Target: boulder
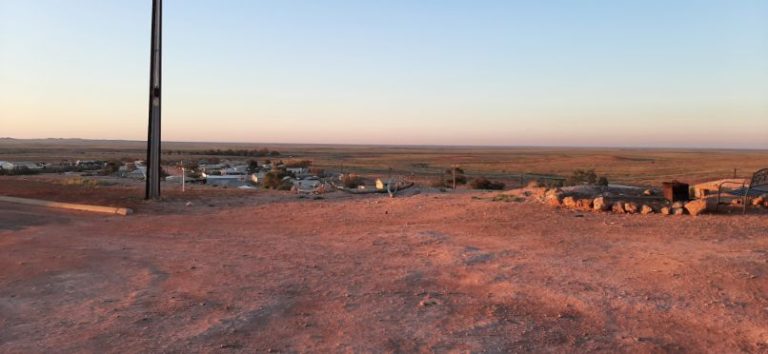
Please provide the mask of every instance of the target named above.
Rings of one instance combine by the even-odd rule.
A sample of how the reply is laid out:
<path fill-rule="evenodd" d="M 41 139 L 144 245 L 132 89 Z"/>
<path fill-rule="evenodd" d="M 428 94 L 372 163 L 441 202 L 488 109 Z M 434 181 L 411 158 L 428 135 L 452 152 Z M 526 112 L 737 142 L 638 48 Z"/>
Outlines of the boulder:
<path fill-rule="evenodd" d="M 645 215 L 654 213 L 654 211 L 652 207 L 644 204 L 644 205 L 641 206 L 641 211 L 640 209 L 641 214 Z"/>
<path fill-rule="evenodd" d="M 598 197 L 593 200 L 593 209 L 596 211 L 605 211 L 609 209 L 609 206 L 607 202 L 604 197 Z"/>
<path fill-rule="evenodd" d="M 548 201 L 552 199 L 556 199 L 558 203 L 557 202 L 558 206 L 563 198 L 563 191 L 558 188 L 553 188 L 551 189 L 547 189 L 544 193 L 544 201 Z"/>
<path fill-rule="evenodd" d="M 624 204 L 624 208 L 626 212 L 632 214 L 637 213 L 639 208 L 638 207 L 636 203 L 630 202 L 628 202 Z"/>
<path fill-rule="evenodd" d="M 671 214 L 671 210 L 670 207 L 663 207 L 660 209 L 660 213 L 663 215 L 669 215 Z"/>
<path fill-rule="evenodd" d="M 624 204 L 625 203 L 619 202 L 615 202 L 612 206 L 612 210 L 614 213 L 621 214 L 625 213 Z"/>
<path fill-rule="evenodd" d="M 685 211 L 683 208 L 673 208 L 672 211 L 672 215 L 678 216 L 680 215 L 684 215 Z"/>
<path fill-rule="evenodd" d="M 593 201 L 590 199 L 580 199 L 576 201 L 577 207 L 578 209 L 587 210 L 591 210 L 593 206 Z"/>
<path fill-rule="evenodd" d="M 705 212 L 709 210 L 714 210 L 714 205 L 707 199 L 698 199 L 689 202 L 685 204 L 685 208 L 689 214 L 695 216 Z"/>
<path fill-rule="evenodd" d="M 552 199 L 547 199 L 545 203 L 546 203 L 551 206 L 555 207 L 559 207 L 561 204 L 560 200 L 557 198 L 550 198 Z"/>
<path fill-rule="evenodd" d="M 680 201 L 676 201 L 678 202 L 674 202 L 671 207 L 673 208 L 671 209 L 682 208 L 684 207 L 684 203 Z"/>
<path fill-rule="evenodd" d="M 563 206 L 567 207 L 568 208 L 576 208 L 577 204 L 575 199 L 574 198 L 569 196 L 570 197 L 567 197 L 563 198 Z"/>

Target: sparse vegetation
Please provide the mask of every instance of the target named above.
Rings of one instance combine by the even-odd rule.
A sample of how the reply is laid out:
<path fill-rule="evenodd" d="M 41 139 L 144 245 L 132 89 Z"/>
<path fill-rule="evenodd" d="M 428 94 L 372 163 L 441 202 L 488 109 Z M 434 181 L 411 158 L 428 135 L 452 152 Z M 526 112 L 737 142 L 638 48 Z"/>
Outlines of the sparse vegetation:
<path fill-rule="evenodd" d="M 455 182 L 456 186 L 461 185 L 465 185 L 467 182 L 467 178 L 463 169 L 458 167 L 446 169 L 442 176 L 437 179 L 432 181 L 431 184 L 432 187 L 441 188 L 454 188 L 454 171 L 455 173 Z"/>
<path fill-rule="evenodd" d="M 471 181 L 470 185 L 473 189 L 496 190 L 500 190 L 504 189 L 505 185 L 504 183 L 492 181 L 484 177 L 479 177 Z"/>
<path fill-rule="evenodd" d="M 608 180 L 605 176 L 600 177 L 595 173 L 594 169 L 582 170 L 584 169 L 578 169 L 574 170 L 573 174 L 566 179 L 565 184 L 570 186 L 577 185 L 608 185 Z"/>
<path fill-rule="evenodd" d="M 185 151 L 183 150 L 169 150 L 167 154 L 179 154 L 216 156 L 243 156 L 252 157 L 275 156 L 280 156 L 279 151 L 271 151 L 266 148 L 262 148 L 258 149 L 228 149 L 224 150 L 220 149 L 196 150 Z"/>

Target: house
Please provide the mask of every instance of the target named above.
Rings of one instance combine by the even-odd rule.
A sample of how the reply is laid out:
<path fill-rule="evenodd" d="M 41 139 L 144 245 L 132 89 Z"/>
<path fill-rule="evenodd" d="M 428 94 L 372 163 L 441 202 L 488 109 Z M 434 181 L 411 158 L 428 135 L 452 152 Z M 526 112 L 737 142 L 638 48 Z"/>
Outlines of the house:
<path fill-rule="evenodd" d="M 135 166 L 135 169 L 124 174 L 124 176 L 128 178 L 141 179 L 146 179 L 147 173 L 147 167 L 145 166 Z"/>
<path fill-rule="evenodd" d="M 4 161 L 0 161 L 0 168 L 4 170 L 23 169 L 35 170 L 39 170 L 43 168 L 45 164 L 25 161 L 17 162 Z"/>
<path fill-rule="evenodd" d="M 309 193 L 314 191 L 323 183 L 319 179 L 315 178 L 308 178 L 310 179 L 294 180 L 293 184 L 297 191 L 300 192 Z"/>
<path fill-rule="evenodd" d="M 297 176 L 305 175 L 307 173 L 308 169 L 303 167 L 290 167 L 286 168 L 287 171 Z"/>
<path fill-rule="evenodd" d="M 227 167 L 229 168 L 224 168 L 220 170 L 222 175 L 246 175 L 248 166 L 244 165 L 237 165 L 239 166 Z"/>
<path fill-rule="evenodd" d="M 75 166 L 85 170 L 95 170 L 100 169 L 104 167 L 106 162 L 105 161 L 91 160 L 78 160 L 75 162 Z"/>

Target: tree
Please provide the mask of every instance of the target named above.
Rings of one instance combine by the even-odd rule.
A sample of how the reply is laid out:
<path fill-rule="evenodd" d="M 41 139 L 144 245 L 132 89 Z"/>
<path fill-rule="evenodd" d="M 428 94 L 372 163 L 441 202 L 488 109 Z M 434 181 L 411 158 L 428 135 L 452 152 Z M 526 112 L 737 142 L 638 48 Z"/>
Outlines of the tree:
<path fill-rule="evenodd" d="M 285 183 L 285 177 L 291 177 L 291 174 L 284 170 L 280 169 L 275 169 L 265 174 L 265 177 L 263 178 L 262 185 L 264 188 L 279 189 L 279 190 L 290 189 L 292 183 Z"/>
<path fill-rule="evenodd" d="M 453 167 L 446 170 L 440 181 L 433 183 L 433 186 L 438 186 L 450 188 L 454 188 L 454 181 L 456 186 L 459 185 L 463 185 L 467 183 L 467 178 L 463 169 L 459 167 Z"/>
<path fill-rule="evenodd" d="M 254 159 L 252 159 L 248 161 L 248 165 L 247 169 L 248 173 L 254 173 L 258 171 L 259 167 L 258 162 Z"/>

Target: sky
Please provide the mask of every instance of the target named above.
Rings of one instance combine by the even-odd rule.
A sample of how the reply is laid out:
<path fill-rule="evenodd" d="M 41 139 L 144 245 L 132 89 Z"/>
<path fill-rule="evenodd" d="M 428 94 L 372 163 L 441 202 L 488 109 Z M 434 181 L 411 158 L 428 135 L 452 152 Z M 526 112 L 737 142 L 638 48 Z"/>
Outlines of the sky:
<path fill-rule="evenodd" d="M 768 148 L 768 0 L 602 0 L 543 0 L 539 1 L 453 0 L 164 0 L 163 36 L 163 139 L 171 141 L 207 141 L 368 144 L 603 146 Z M 146 139 L 151 6 L 151 0 L 0 0 L 0 137 L 43 138 Z"/>

